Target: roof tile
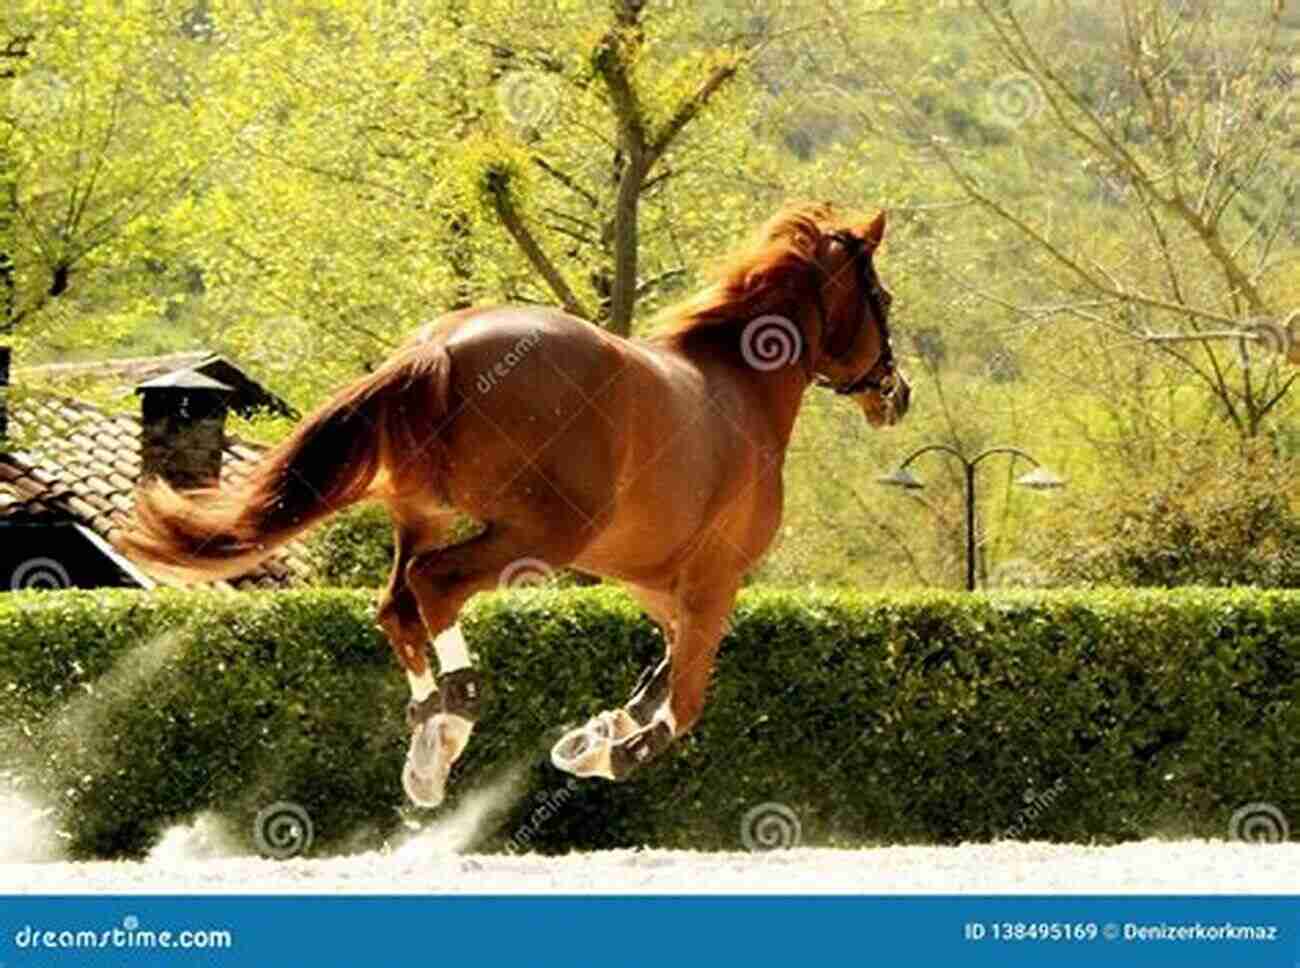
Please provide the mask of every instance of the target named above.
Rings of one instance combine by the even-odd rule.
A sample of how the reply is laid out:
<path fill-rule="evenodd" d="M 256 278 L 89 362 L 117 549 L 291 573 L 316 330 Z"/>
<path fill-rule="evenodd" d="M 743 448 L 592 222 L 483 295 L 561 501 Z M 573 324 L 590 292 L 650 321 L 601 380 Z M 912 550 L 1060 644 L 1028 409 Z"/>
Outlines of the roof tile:
<path fill-rule="evenodd" d="M 77 520 L 111 541 L 134 506 L 134 485 L 140 474 L 140 423 L 137 417 L 107 414 L 90 404 L 62 397 L 29 394 L 16 404 L 11 415 L 15 426 L 37 430 L 34 450 L 0 455 L 0 519 L 22 516 L 51 515 Z M 236 587 L 282 587 L 299 582 L 310 574 L 311 564 L 304 544 L 292 540 L 258 568 L 228 583 Z M 223 481 L 244 479 L 266 448 L 235 438 L 228 438 L 223 464 Z"/>

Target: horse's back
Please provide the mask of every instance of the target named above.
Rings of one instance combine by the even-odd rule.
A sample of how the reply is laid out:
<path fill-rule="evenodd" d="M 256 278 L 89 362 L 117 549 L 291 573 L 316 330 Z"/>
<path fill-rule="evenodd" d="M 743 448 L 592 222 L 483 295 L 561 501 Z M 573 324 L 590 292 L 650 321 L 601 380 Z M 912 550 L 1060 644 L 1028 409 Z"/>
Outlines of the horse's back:
<path fill-rule="evenodd" d="M 726 399 L 736 388 L 711 380 L 687 358 L 656 343 L 622 339 L 555 308 L 509 306 L 459 313 L 436 332 L 450 357 L 456 410 L 440 432 L 454 457 L 451 490 L 458 504 L 485 521 L 527 509 L 581 527 L 593 536 L 585 558 L 608 574 L 617 559 L 631 579 L 656 570 L 707 527 L 732 486 L 752 440 L 737 430 L 738 403 Z"/>

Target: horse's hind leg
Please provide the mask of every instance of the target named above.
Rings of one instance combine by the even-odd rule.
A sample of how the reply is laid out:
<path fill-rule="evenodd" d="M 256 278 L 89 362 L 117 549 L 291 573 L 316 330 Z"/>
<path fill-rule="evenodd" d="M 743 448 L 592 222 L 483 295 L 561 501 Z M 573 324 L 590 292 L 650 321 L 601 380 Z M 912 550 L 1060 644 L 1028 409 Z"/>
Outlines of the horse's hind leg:
<path fill-rule="evenodd" d="M 726 618 L 734 603 L 735 585 L 722 581 L 705 593 L 678 595 L 677 619 L 667 626 L 673 630 L 667 657 L 648 676 L 644 676 L 627 708 L 600 714 L 583 728 L 569 732 L 552 750 L 553 765 L 579 776 L 596 776 L 623 781 L 641 766 L 656 757 L 694 726 L 702 712 Z M 626 727 L 629 722 L 637 724 L 631 730 Z"/>
<path fill-rule="evenodd" d="M 575 537 L 531 536 L 521 528 L 492 524 L 473 538 L 453 546 L 435 548 L 411 556 L 404 569 L 405 586 L 416 603 L 426 636 L 432 639 L 440 670 L 435 689 L 432 678 L 414 679 L 410 717 L 413 735 L 403 780 L 409 797 L 422 805 L 435 805 L 441 801 L 448 773 L 468 743 L 482 700 L 482 683 L 478 671 L 472 666 L 463 634 L 456 619 L 465 602 L 476 592 L 496 587 L 505 568 L 524 557 L 542 557 L 555 566 L 567 564 L 576 549 L 578 528 L 565 531 Z"/>
<path fill-rule="evenodd" d="M 449 673 L 444 666 L 442 679 L 436 682 L 429 664 L 427 651 L 428 633 L 419 609 L 418 601 L 407 580 L 407 569 L 414 556 L 413 550 L 420 542 L 441 539 L 444 530 L 417 529 L 400 523 L 395 528 L 395 560 L 388 586 L 380 602 L 377 618 L 408 678 L 412 695 L 406 716 L 413 729 L 413 737 L 403 773 L 403 785 L 412 801 L 423 806 L 436 806 L 442 800 L 447 772 L 467 741 L 469 729 L 464 723 L 444 719 L 428 727 L 440 703 L 439 684 Z M 465 685 L 457 682 L 463 693 Z"/>

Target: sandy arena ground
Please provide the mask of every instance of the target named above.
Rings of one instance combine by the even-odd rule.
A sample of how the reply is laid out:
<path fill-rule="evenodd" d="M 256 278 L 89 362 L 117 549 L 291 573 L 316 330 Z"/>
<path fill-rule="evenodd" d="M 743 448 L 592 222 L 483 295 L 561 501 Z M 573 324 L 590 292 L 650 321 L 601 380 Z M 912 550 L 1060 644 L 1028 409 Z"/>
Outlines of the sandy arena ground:
<path fill-rule="evenodd" d="M 1300 893 L 1300 843 L 1263 845 L 1219 842 L 1146 842 L 1106 848 L 1028 843 L 939 847 L 902 847 L 861 850 L 794 849 L 761 854 L 664 851 L 624 851 L 556 857 L 459 855 L 417 838 L 395 851 L 326 859 L 265 860 L 254 856 L 199 859 L 155 855 L 145 862 L 0 864 L 0 893 L 508 893 L 517 894 L 862 893 Z"/>
<path fill-rule="evenodd" d="M 1300 842 L 1149 841 L 1106 847 L 1010 841 L 952 847 L 885 847 L 851 850 L 797 848 L 758 853 L 627 850 L 548 857 L 530 854 L 476 855 L 467 851 L 479 838 L 485 820 L 509 789 L 507 783 L 467 796 L 456 809 L 406 833 L 391 849 L 336 856 L 271 860 L 258 856 L 251 837 L 233 835 L 220 819 L 207 813 L 169 829 L 143 862 L 70 862 L 62 857 L 62 836 L 49 824 L 53 811 L 13 793 L 0 790 L 0 893 L 193 893 L 678 894 L 723 893 L 872 894 L 1243 893 L 1300 894 Z"/>

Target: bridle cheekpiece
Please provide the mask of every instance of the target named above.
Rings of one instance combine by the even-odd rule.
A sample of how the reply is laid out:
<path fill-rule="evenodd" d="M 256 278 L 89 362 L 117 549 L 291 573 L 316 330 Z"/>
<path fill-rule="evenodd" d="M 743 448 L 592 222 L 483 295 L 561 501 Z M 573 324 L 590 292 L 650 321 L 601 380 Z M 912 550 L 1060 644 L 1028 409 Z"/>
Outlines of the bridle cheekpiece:
<path fill-rule="evenodd" d="M 830 237 L 848 249 L 854 264 L 857 284 L 878 328 L 882 348 L 876 361 L 855 380 L 838 384 L 819 374 L 814 379 L 816 385 L 831 389 L 838 394 L 851 395 L 873 390 L 889 401 L 898 390 L 897 369 L 893 354 L 889 330 L 881 291 L 876 281 L 871 251 L 862 240 L 848 232 L 837 232 Z M 817 300 L 824 333 L 828 332 L 829 322 L 821 289 L 817 288 Z"/>

